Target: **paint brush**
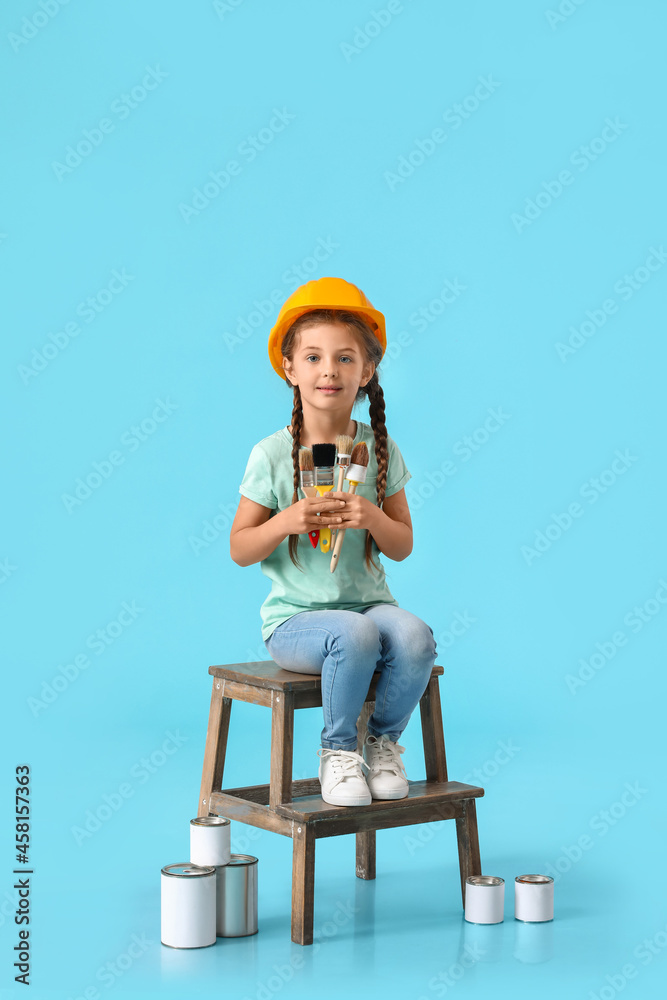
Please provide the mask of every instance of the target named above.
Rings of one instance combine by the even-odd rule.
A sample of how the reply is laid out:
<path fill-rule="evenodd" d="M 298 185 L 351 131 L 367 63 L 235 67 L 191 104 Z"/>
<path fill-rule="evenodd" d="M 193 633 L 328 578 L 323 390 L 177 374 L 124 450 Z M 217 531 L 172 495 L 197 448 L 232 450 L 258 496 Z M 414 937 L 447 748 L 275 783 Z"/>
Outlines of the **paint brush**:
<path fill-rule="evenodd" d="M 336 445 L 330 443 L 312 444 L 312 451 L 315 470 L 315 487 L 320 497 L 333 490 L 334 482 L 334 474 L 333 469 L 336 458 Z M 320 531 L 320 547 L 323 552 L 331 551 L 331 530 L 327 527 L 322 527 Z"/>
<path fill-rule="evenodd" d="M 367 444 L 363 441 L 354 446 L 351 455 L 351 459 L 345 477 L 350 483 L 348 491 L 351 494 L 355 493 L 357 485 L 362 484 L 366 481 L 367 471 L 369 460 L 369 454 Z M 338 529 L 333 553 L 331 558 L 330 571 L 334 572 L 337 565 L 346 529 Z"/>
<path fill-rule="evenodd" d="M 300 472 L 300 485 L 302 491 L 306 497 L 314 497 L 319 494 L 315 486 L 314 460 L 311 449 L 303 445 L 299 451 L 298 456 Z M 308 532 L 312 546 L 316 549 L 319 538 L 319 529 Z"/>
<path fill-rule="evenodd" d="M 336 435 L 336 445 L 338 468 L 338 479 L 337 492 L 343 492 L 343 482 L 346 469 L 348 468 L 351 460 L 351 455 L 354 445 L 354 439 L 348 435 Z M 335 527 L 332 531 L 334 541 L 339 529 Z"/>

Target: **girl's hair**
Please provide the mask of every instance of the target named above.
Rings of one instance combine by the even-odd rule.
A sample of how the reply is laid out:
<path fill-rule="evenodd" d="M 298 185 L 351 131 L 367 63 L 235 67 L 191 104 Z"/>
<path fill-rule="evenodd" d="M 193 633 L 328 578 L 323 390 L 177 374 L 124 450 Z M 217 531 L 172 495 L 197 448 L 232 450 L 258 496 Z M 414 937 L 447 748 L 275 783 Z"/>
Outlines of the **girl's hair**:
<path fill-rule="evenodd" d="M 366 395 L 369 399 L 370 420 L 375 440 L 375 453 L 377 465 L 376 506 L 381 507 L 385 498 L 388 464 L 387 437 L 384 394 L 378 379 L 377 369 L 382 357 L 382 347 L 368 323 L 357 314 L 339 309 L 315 309 L 297 318 L 284 335 L 281 346 L 282 354 L 292 362 L 299 333 L 307 327 L 325 322 L 342 324 L 353 334 L 357 334 L 367 361 L 376 364 L 373 376 L 365 386 L 360 386 L 354 402 L 361 402 Z M 293 385 L 294 400 L 292 417 L 294 488 L 292 504 L 299 501 L 300 474 L 299 455 L 303 416 L 300 387 Z M 372 549 L 373 540 L 371 532 L 366 530 L 365 559 L 368 569 L 373 565 L 379 572 L 380 568 L 373 558 Z M 289 556 L 296 567 L 302 569 L 298 561 L 297 549 L 299 534 L 290 534 L 288 545 Z"/>

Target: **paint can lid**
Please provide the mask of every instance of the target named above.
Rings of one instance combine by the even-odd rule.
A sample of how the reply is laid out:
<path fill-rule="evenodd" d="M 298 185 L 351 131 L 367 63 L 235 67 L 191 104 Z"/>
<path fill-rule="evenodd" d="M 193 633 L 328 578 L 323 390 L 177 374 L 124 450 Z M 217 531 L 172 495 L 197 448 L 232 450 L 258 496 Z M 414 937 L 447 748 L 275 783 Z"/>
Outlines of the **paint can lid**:
<path fill-rule="evenodd" d="M 161 870 L 162 874 L 169 876 L 178 876 L 197 877 L 215 875 L 215 868 L 211 866 L 198 866 L 188 862 L 186 863 L 178 863 L 165 866 Z"/>
<path fill-rule="evenodd" d="M 488 886 L 495 886 L 504 884 L 504 878 L 493 876 L 470 876 L 466 878 L 466 883 L 471 885 Z"/>
<path fill-rule="evenodd" d="M 546 884 L 553 882 L 553 878 L 549 876 L 537 874 L 525 874 L 527 875 L 516 876 L 515 882 L 523 883 Z"/>
<path fill-rule="evenodd" d="M 210 815 L 212 816 L 201 816 L 190 820 L 190 825 L 203 826 L 222 826 L 230 824 L 230 820 L 221 816 Z"/>

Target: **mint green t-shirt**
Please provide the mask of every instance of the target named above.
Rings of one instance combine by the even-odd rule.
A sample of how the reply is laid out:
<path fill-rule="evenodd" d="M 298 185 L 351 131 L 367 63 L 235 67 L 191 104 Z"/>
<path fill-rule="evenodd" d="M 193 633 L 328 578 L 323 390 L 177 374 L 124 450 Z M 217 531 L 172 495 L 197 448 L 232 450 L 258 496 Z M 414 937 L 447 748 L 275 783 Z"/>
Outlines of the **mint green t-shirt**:
<path fill-rule="evenodd" d="M 399 605 L 388 589 L 378 547 L 372 539 L 372 554 L 382 569 L 367 568 L 364 556 L 366 529 L 347 528 L 336 569 L 330 572 L 331 552 L 323 552 L 319 544 L 314 548 L 307 533 L 299 534 L 298 557 L 302 570 L 295 566 L 288 554 L 289 537 L 285 538 L 267 558 L 260 562 L 261 569 L 271 582 L 271 591 L 261 607 L 262 640 L 268 639 L 276 627 L 298 613 L 313 610 L 336 609 L 358 611 L 375 604 Z M 292 455 L 293 439 L 286 426 L 257 443 L 252 449 L 239 491 L 243 495 L 277 513 L 291 505 L 294 487 Z M 374 435 L 370 424 L 358 421 L 354 444 L 365 441 L 370 452 L 366 482 L 357 486 L 355 491 L 375 504 L 377 469 L 374 447 Z M 386 498 L 402 489 L 411 477 L 400 452 L 392 438 L 387 436 L 388 464 Z M 338 483 L 338 465 L 334 469 L 334 490 Z M 347 491 L 349 484 L 344 481 L 343 490 Z"/>

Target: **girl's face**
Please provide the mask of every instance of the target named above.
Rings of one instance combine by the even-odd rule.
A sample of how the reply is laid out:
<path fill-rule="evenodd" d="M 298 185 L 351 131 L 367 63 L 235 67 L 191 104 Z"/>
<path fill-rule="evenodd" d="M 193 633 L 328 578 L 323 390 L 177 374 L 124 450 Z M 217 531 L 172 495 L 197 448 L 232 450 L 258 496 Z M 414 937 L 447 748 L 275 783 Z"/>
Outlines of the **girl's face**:
<path fill-rule="evenodd" d="M 300 387 L 302 399 L 318 409 L 346 410 L 350 412 L 359 388 L 369 381 L 375 369 L 374 363 L 366 361 L 357 337 L 340 323 L 319 323 L 300 331 L 292 362 L 283 356 L 283 366 L 289 383 Z M 326 387 L 337 391 L 324 391 Z"/>

